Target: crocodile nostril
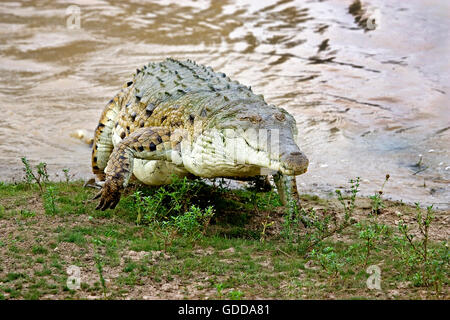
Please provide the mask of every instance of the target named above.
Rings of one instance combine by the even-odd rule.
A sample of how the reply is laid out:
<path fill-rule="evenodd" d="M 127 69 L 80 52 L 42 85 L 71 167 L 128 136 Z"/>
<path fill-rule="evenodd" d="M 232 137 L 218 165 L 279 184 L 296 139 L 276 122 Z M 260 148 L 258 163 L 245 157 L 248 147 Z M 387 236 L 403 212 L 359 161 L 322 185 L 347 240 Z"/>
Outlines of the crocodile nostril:
<path fill-rule="evenodd" d="M 278 120 L 282 122 L 285 120 L 285 115 L 281 113 L 278 113 L 273 116 Z"/>

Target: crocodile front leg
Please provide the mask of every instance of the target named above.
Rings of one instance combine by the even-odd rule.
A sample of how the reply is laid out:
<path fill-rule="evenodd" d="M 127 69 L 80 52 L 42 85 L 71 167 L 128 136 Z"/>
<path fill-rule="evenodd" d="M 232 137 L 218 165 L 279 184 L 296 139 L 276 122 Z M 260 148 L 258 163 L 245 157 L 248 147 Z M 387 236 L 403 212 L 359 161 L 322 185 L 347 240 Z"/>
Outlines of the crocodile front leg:
<path fill-rule="evenodd" d="M 109 159 L 105 170 L 106 178 L 103 188 L 100 192 L 94 199 L 100 198 L 100 202 L 96 209 L 105 210 L 109 208 L 114 209 L 120 199 L 122 190 L 126 187 L 133 172 L 133 163 L 135 158 L 150 160 L 163 160 L 172 161 L 172 153 L 179 141 L 171 140 L 171 134 L 168 128 L 146 127 L 136 131 L 120 142 L 114 149 Z"/>
<path fill-rule="evenodd" d="M 279 172 L 273 176 L 282 204 L 286 207 L 286 212 L 288 219 L 293 219 L 295 215 L 301 207 L 300 198 L 298 192 L 295 176 L 284 175 Z M 305 227 L 310 226 L 311 222 L 309 218 L 301 214 L 297 216 Z"/>
<path fill-rule="evenodd" d="M 286 208 L 286 213 L 289 219 L 293 218 L 296 210 L 297 210 L 301 207 L 299 194 L 298 193 L 295 176 L 284 175 L 279 172 L 273 176 L 274 180 L 281 202 Z"/>
<path fill-rule="evenodd" d="M 289 203 L 293 202 L 299 205 L 300 200 L 297 188 L 295 176 L 284 175 L 279 172 L 273 176 L 276 187 L 282 203 L 285 206 L 289 205 Z"/>

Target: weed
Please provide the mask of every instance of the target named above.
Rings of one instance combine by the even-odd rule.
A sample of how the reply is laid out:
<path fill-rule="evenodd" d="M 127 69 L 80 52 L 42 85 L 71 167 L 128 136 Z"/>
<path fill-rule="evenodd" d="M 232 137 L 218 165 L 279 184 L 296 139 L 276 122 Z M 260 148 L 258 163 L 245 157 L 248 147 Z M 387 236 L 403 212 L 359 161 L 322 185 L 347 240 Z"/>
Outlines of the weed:
<path fill-rule="evenodd" d="M 38 180 L 40 181 L 47 182 L 49 181 L 49 175 L 47 169 L 47 164 L 43 162 L 40 162 L 36 167 L 38 176 Z"/>
<path fill-rule="evenodd" d="M 44 255 L 48 253 L 48 251 L 45 247 L 38 245 L 34 245 L 36 246 L 33 246 L 32 250 L 33 254 L 40 254 Z"/>
<path fill-rule="evenodd" d="M 159 239 L 162 239 L 163 243 L 163 248 L 166 252 L 168 248 L 171 247 L 174 240 L 177 234 L 177 229 L 172 227 L 169 222 L 165 221 L 163 222 L 155 222 L 151 227 L 152 230 Z"/>
<path fill-rule="evenodd" d="M 266 230 L 270 227 L 275 223 L 274 221 L 268 222 L 269 217 L 270 219 L 269 214 L 264 221 L 264 222 L 260 223 L 262 224 L 262 228 L 260 240 L 262 242 L 264 242 L 266 238 Z"/>
<path fill-rule="evenodd" d="M 69 183 L 70 179 L 70 175 L 69 173 L 70 169 L 66 168 L 62 169 L 62 171 L 63 171 L 66 182 L 67 183 Z"/>
<path fill-rule="evenodd" d="M 94 250 L 95 254 L 94 255 L 94 259 L 98 275 L 99 275 L 100 283 L 102 287 L 103 291 L 103 295 L 105 299 L 106 298 L 107 292 L 106 282 L 103 275 L 103 267 L 104 263 L 99 253 L 99 246 L 103 246 L 104 242 L 100 239 L 99 238 L 95 238 L 91 240 L 94 246 Z"/>
<path fill-rule="evenodd" d="M 31 167 L 27 158 L 26 157 L 22 157 L 21 160 L 25 167 L 24 169 L 25 175 L 25 179 L 28 184 L 31 184 L 36 178 Z"/>
<path fill-rule="evenodd" d="M 359 192 L 359 183 L 360 179 L 359 177 L 354 180 L 350 180 L 351 186 L 351 194 L 350 199 L 346 202 L 340 190 L 336 190 L 338 201 L 342 204 L 344 212 L 344 217 L 339 221 L 335 215 L 324 213 L 321 218 L 314 208 L 307 210 L 303 208 L 294 210 L 293 218 L 288 221 L 285 220 L 284 227 L 284 237 L 288 240 L 288 244 L 295 247 L 297 251 L 303 254 L 307 254 L 312 249 L 317 246 L 321 247 L 323 241 L 337 233 L 341 233 L 345 229 L 357 222 L 353 217 L 357 193 Z M 302 225 L 306 226 L 306 232 L 301 232 Z"/>
<path fill-rule="evenodd" d="M 292 207 L 293 210 L 290 215 L 284 215 L 283 222 L 282 236 L 286 239 L 287 243 L 293 244 L 300 236 L 303 225 L 305 215 L 306 211 L 303 208 L 299 210 L 298 206 L 294 205 Z M 310 223 L 308 221 L 306 224 Z"/>
<path fill-rule="evenodd" d="M 53 186 L 49 186 L 43 196 L 44 202 L 44 208 L 46 213 L 50 215 L 55 215 L 58 213 L 58 209 L 56 205 L 56 188 Z"/>
<path fill-rule="evenodd" d="M 349 223 L 355 208 L 356 204 L 356 198 L 357 194 L 359 191 L 360 181 L 360 177 L 358 177 L 354 180 L 352 179 L 350 180 L 351 188 L 351 193 L 350 200 L 347 200 L 347 203 L 346 203 L 341 191 L 336 189 L 335 193 L 337 194 L 339 202 L 340 202 L 343 207 L 344 211 L 344 221 L 347 225 Z"/>
<path fill-rule="evenodd" d="M 449 271 L 449 264 L 450 256 L 446 242 L 437 248 L 430 248 L 429 230 L 430 226 L 434 219 L 433 206 L 427 206 L 425 217 L 419 203 L 416 203 L 416 222 L 418 229 L 420 238 L 416 240 L 416 235 L 412 233 L 407 224 L 402 220 L 399 221 L 398 228 L 402 236 L 397 238 L 399 246 L 397 250 L 403 260 L 410 268 L 413 274 L 412 281 L 415 286 L 433 286 L 437 292 L 445 281 Z"/>
<path fill-rule="evenodd" d="M 0 205 L 0 219 L 2 219 L 5 215 L 5 207 L 2 205 Z"/>
<path fill-rule="evenodd" d="M 211 207 L 209 207 L 204 210 L 202 210 L 194 205 L 192 205 L 190 210 L 181 215 L 176 216 L 172 216 L 171 224 L 177 229 L 180 234 L 191 239 L 195 240 L 205 234 L 207 226 L 209 225 L 210 220 L 214 214 L 214 209 Z"/>
<path fill-rule="evenodd" d="M 17 273 L 11 272 L 6 275 L 6 278 L 5 278 L 1 281 L 6 282 L 11 282 L 18 279 L 22 278 L 26 278 L 26 275 L 22 273 Z"/>
<path fill-rule="evenodd" d="M 163 241 L 164 250 L 171 246 L 177 234 L 194 241 L 204 236 L 211 219 L 214 215 L 215 211 L 213 207 L 209 206 L 203 209 L 192 202 L 199 202 L 196 195 L 205 185 L 201 182 L 197 180 L 190 181 L 186 178 L 182 179 L 174 177 L 171 185 L 161 187 L 155 190 L 152 195 L 146 195 L 148 190 L 140 190 L 136 191 L 128 198 L 128 202 L 137 214 L 136 223 L 138 224 L 145 223 L 157 238 Z"/>
<path fill-rule="evenodd" d="M 107 289 L 105 280 L 103 276 L 103 263 L 99 255 L 100 254 L 95 254 L 95 261 L 98 275 L 99 275 L 101 285 L 103 289 L 103 294 L 106 299 L 106 297 Z"/>
<path fill-rule="evenodd" d="M 330 276 L 337 277 L 344 264 L 345 263 L 341 262 L 334 248 L 329 246 L 319 249 L 312 249 L 310 256 L 318 261 L 322 267 Z"/>
<path fill-rule="evenodd" d="M 142 219 L 148 224 L 152 223 L 156 220 L 160 220 L 172 216 L 182 214 L 187 211 L 193 204 L 199 192 L 205 185 L 200 180 L 188 180 L 186 177 L 182 179 L 174 176 L 171 184 L 157 188 L 151 195 L 146 195 L 147 190 L 143 191 L 139 190 L 131 195 L 131 206 L 137 214 L 137 223 L 140 224 Z"/>
<path fill-rule="evenodd" d="M 233 290 L 229 292 L 228 295 L 231 300 L 241 300 L 241 299 L 244 295 L 244 293 L 238 290 Z"/>
<path fill-rule="evenodd" d="M 223 297 L 223 293 L 224 285 L 223 283 L 218 283 L 220 284 L 216 284 L 215 287 L 217 291 L 218 297 L 221 298 Z"/>
<path fill-rule="evenodd" d="M 78 245 L 79 246 L 83 246 L 86 242 L 86 240 L 83 233 L 79 231 L 71 230 L 70 230 L 63 232 L 58 238 L 58 240 L 61 242 L 65 242 L 74 243 Z"/>
<path fill-rule="evenodd" d="M 26 209 L 22 209 L 21 211 L 20 209 L 20 213 L 21 217 L 26 218 L 28 218 L 36 216 L 36 213 L 32 211 L 30 211 Z"/>
<path fill-rule="evenodd" d="M 36 166 L 37 172 L 36 174 L 34 173 L 28 160 L 26 157 L 22 157 L 21 160 L 24 165 L 25 179 L 27 183 L 27 184 L 31 185 L 34 181 L 38 184 L 40 191 L 43 192 L 43 187 L 44 183 L 49 181 L 49 176 L 47 170 L 47 164 L 43 162 L 40 163 Z"/>
<path fill-rule="evenodd" d="M 380 214 L 380 209 L 384 208 L 385 206 L 383 201 L 381 197 L 382 196 L 384 187 L 388 180 L 389 180 L 390 176 L 391 175 L 387 174 L 384 182 L 382 185 L 381 189 L 372 196 L 368 197 L 371 199 L 372 207 L 372 215 L 376 214 Z"/>
<path fill-rule="evenodd" d="M 356 225 L 359 230 L 360 228 L 359 235 L 359 239 L 363 240 L 362 248 L 364 253 L 363 262 L 364 267 L 368 266 L 368 262 L 372 251 L 376 249 L 376 244 L 382 237 L 388 233 L 387 226 L 383 224 L 379 224 L 375 221 L 368 224 L 358 223 Z"/>

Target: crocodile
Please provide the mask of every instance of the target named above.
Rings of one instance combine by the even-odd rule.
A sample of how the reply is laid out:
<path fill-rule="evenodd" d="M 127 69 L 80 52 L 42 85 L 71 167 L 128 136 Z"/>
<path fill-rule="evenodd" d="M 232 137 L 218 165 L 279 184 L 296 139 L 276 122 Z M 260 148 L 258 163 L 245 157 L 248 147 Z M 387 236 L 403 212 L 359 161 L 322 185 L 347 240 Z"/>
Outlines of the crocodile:
<path fill-rule="evenodd" d="M 232 80 L 224 74 L 190 60 L 182 61 L 169 58 L 161 62 L 148 64 L 137 70 L 105 107 L 95 132 L 92 150 L 92 170 L 103 186 L 95 199 L 101 198 L 97 209 L 114 209 L 132 177 L 141 183 L 154 186 L 168 184 L 172 181 L 173 175 L 181 177 L 188 176 L 207 178 L 227 178 L 245 180 L 254 177 L 272 174 L 282 203 L 286 205 L 292 201 L 299 201 L 295 177 L 306 172 L 308 165 L 308 159 L 296 143 L 298 133 L 295 120 L 286 110 L 266 103 L 263 96 L 254 94 L 251 88 Z"/>

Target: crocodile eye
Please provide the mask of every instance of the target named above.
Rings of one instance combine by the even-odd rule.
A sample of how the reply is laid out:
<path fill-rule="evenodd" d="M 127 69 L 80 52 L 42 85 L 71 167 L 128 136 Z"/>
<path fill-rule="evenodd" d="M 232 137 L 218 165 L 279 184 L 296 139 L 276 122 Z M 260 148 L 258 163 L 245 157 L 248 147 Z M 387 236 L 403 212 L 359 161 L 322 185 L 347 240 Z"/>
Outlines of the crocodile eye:
<path fill-rule="evenodd" d="M 285 121 L 285 115 L 282 113 L 276 113 L 274 116 L 277 120 L 282 122 Z"/>
<path fill-rule="evenodd" d="M 249 115 L 245 116 L 239 117 L 239 120 L 247 121 L 251 121 L 253 123 L 259 123 L 263 120 L 262 119 L 259 115 Z"/>

